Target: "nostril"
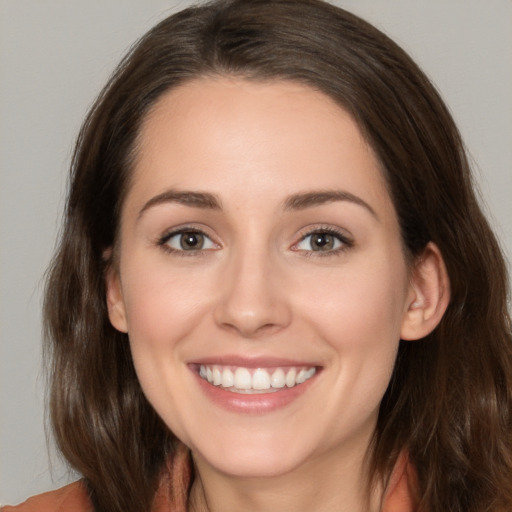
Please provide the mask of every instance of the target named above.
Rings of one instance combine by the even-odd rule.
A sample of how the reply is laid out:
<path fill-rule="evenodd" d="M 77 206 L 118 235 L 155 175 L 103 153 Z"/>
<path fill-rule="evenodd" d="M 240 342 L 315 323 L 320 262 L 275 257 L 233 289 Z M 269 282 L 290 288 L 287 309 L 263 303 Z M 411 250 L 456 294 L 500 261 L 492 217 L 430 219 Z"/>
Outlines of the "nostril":
<path fill-rule="evenodd" d="M 238 303 L 232 303 L 226 302 L 217 306 L 214 313 L 214 317 L 218 326 L 226 330 L 233 331 L 242 336 L 247 338 L 258 337 L 262 335 L 268 335 L 281 329 L 289 324 L 291 315 L 285 305 L 257 303 L 251 305 Z"/>
<path fill-rule="evenodd" d="M 280 330 L 280 325 L 271 323 L 250 322 L 247 318 L 242 321 L 233 320 L 232 322 L 222 322 L 221 327 L 226 330 L 231 331 L 239 336 L 249 339 L 254 338 L 258 338 L 262 336 L 268 336 Z"/>

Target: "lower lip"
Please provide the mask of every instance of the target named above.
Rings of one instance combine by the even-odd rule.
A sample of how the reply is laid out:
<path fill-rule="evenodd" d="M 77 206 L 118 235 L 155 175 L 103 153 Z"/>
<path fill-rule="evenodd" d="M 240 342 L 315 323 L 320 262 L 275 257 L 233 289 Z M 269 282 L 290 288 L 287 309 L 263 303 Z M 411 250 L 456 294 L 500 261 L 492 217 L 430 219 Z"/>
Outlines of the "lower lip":
<path fill-rule="evenodd" d="M 318 371 L 314 376 L 303 383 L 290 388 L 283 388 L 278 391 L 268 393 L 246 394 L 242 394 L 226 390 L 219 386 L 215 386 L 202 379 L 195 371 L 194 373 L 197 381 L 200 387 L 209 400 L 215 404 L 229 411 L 233 412 L 251 414 L 262 414 L 272 412 L 286 407 L 306 392 L 318 375 Z"/>

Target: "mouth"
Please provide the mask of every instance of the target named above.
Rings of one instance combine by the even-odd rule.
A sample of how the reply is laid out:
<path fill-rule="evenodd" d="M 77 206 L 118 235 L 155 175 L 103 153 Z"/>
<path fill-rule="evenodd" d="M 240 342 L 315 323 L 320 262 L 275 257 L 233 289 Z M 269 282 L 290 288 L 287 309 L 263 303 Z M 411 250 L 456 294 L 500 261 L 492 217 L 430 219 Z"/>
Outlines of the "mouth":
<path fill-rule="evenodd" d="M 197 371 L 200 378 L 212 385 L 229 392 L 248 395 L 253 394 L 259 394 L 272 393 L 297 387 L 311 379 L 316 373 L 318 369 L 314 366 L 266 367 L 251 368 L 240 366 L 214 365 L 202 364 L 197 366 Z"/>
<path fill-rule="evenodd" d="M 223 355 L 190 362 L 188 366 L 195 378 L 199 388 L 211 404 L 218 406 L 232 413 L 256 415 L 260 416 L 275 411 L 284 410 L 314 387 L 320 373 L 323 373 L 323 367 L 316 363 L 262 356 L 258 357 L 241 357 L 237 355 Z"/>

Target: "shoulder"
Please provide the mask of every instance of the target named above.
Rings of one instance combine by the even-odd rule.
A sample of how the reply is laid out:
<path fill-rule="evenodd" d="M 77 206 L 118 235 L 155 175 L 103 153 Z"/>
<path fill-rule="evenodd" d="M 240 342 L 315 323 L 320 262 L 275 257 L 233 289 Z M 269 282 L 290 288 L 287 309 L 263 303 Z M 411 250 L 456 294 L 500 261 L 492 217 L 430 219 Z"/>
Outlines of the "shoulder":
<path fill-rule="evenodd" d="M 26 501 L 16 506 L 5 506 L 0 508 L 0 512 L 67 512 L 72 510 L 74 512 L 93 512 L 93 507 L 88 496 L 87 491 L 81 480 L 56 490 L 44 493 L 30 498 Z"/>

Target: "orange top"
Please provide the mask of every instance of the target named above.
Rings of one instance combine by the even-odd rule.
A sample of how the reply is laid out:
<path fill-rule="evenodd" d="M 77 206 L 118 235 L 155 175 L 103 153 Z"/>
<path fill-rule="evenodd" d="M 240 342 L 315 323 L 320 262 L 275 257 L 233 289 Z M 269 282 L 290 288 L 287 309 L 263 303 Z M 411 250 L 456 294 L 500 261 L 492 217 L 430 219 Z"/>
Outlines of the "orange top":
<path fill-rule="evenodd" d="M 156 497 L 152 512 L 187 512 L 187 491 L 191 472 L 187 448 L 182 446 L 178 451 L 161 482 Z M 94 512 L 86 490 L 82 482 L 78 481 L 60 489 L 35 496 L 17 506 L 6 506 L 1 508 L 1 512 Z M 416 512 L 415 500 L 416 474 L 406 456 L 402 456 L 398 461 L 392 474 L 388 488 L 385 494 L 383 507 L 381 512 Z"/>

